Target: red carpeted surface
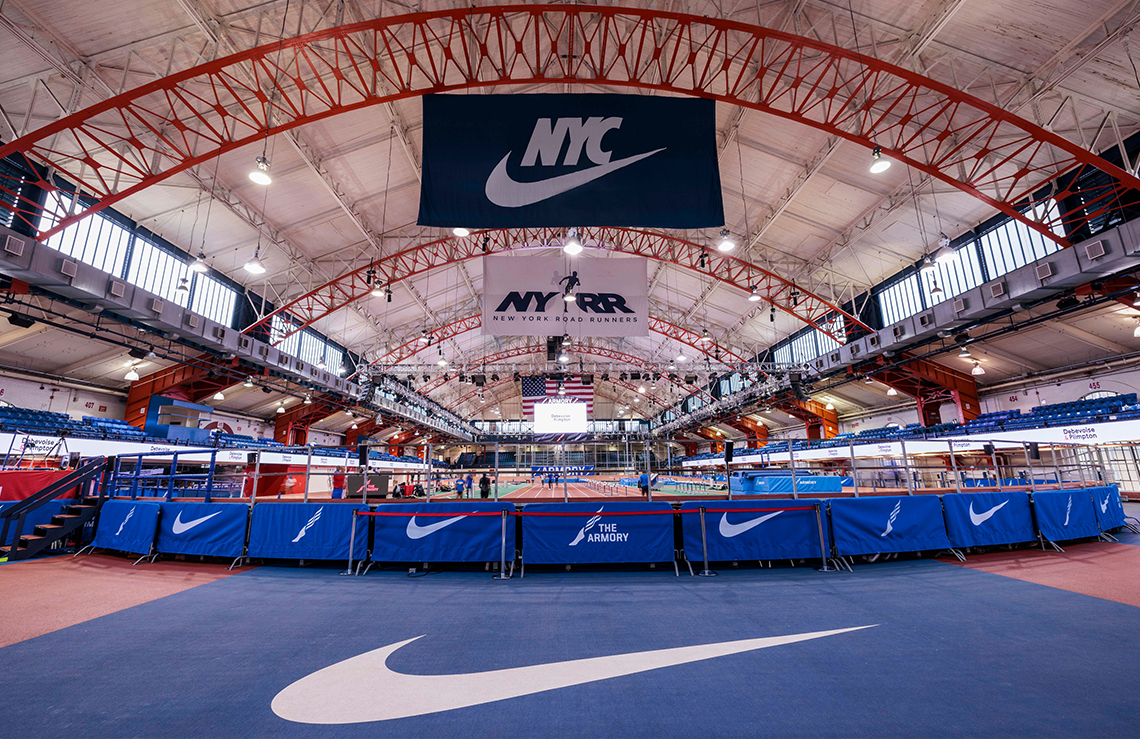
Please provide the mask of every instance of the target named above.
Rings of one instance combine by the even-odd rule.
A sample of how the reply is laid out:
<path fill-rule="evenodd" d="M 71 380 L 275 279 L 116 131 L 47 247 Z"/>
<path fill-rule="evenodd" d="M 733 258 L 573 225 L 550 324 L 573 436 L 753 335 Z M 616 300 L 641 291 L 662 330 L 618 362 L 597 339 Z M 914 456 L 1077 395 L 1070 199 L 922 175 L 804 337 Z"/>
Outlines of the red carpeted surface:
<path fill-rule="evenodd" d="M 1140 571 L 1140 547 L 1104 542 L 1088 542 L 1066 545 L 1064 553 L 1036 549 L 971 556 L 963 563 L 953 562 L 964 567 L 1135 606 L 1140 606 L 1140 588 L 1136 581 L 1136 573 Z"/>
<path fill-rule="evenodd" d="M 252 568 L 244 568 L 227 571 L 225 565 L 167 561 L 154 565 L 131 566 L 134 559 L 93 553 L 75 558 L 69 555 L 5 564 L 0 570 L 0 600 L 8 614 L 34 614 L 34 617 L 8 618 L 0 620 L 0 648 L 9 645 L 209 583 Z"/>

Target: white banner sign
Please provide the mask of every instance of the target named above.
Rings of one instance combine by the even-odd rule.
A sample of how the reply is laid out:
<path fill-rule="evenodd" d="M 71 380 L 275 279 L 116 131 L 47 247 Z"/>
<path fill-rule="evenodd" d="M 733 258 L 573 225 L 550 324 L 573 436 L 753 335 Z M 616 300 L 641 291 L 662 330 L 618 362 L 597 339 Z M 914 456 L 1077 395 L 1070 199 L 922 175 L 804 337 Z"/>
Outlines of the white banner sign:
<path fill-rule="evenodd" d="M 483 333 L 500 336 L 553 336 L 557 335 L 619 337 L 648 335 L 647 259 L 643 258 L 580 258 L 516 256 L 489 256 L 483 258 Z"/>

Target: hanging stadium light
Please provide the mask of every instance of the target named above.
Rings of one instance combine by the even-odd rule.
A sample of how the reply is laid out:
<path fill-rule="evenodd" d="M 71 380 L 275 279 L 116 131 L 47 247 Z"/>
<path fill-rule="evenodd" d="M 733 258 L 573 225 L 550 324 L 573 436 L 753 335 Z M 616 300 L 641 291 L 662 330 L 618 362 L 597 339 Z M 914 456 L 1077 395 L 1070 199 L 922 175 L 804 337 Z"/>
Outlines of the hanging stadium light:
<path fill-rule="evenodd" d="M 452 231 L 454 236 L 461 238 L 464 238 L 470 235 L 470 230 L 466 228 L 462 227 L 455 227 Z"/>
<path fill-rule="evenodd" d="M 825 407 L 826 410 L 834 410 L 835 408 L 832 402 L 828 401 Z"/>
<path fill-rule="evenodd" d="M 701 335 L 698 339 L 698 341 L 703 342 L 711 342 L 711 337 L 707 328 L 703 328 Z"/>
<path fill-rule="evenodd" d="M 190 270 L 197 273 L 203 273 L 207 272 L 209 268 L 205 260 L 205 256 L 203 251 L 199 250 L 195 259 L 189 266 Z"/>
<path fill-rule="evenodd" d="M 685 355 L 682 350 L 677 356 L 675 361 L 679 363 L 687 361 L 687 357 Z"/>
<path fill-rule="evenodd" d="M 249 273 L 257 275 L 265 273 L 266 269 L 260 258 L 260 244 L 256 247 L 252 258 L 244 264 L 244 269 Z"/>
<path fill-rule="evenodd" d="M 887 396 L 896 396 L 899 394 L 898 393 L 896 389 L 892 387 L 888 387 L 888 389 L 886 393 Z"/>
<path fill-rule="evenodd" d="M 576 297 L 573 288 L 570 288 L 564 295 L 564 301 L 569 302 L 576 302 Z"/>
<path fill-rule="evenodd" d="M 279 406 L 276 410 L 277 415 L 278 414 L 284 414 L 285 410 L 284 406 Z"/>
<path fill-rule="evenodd" d="M 958 356 L 959 358 L 968 359 L 972 357 L 971 353 L 966 347 L 962 347 L 960 351 Z"/>
<path fill-rule="evenodd" d="M 304 405 L 308 405 L 312 404 L 312 400 L 310 395 L 306 395 L 303 402 Z"/>
<path fill-rule="evenodd" d="M 223 401 L 225 398 L 224 394 L 220 391 L 219 391 L 214 394 L 213 399 L 213 400 L 218 401 Z"/>
<path fill-rule="evenodd" d="M 870 173 L 877 174 L 884 172 L 890 168 L 891 164 L 890 160 L 884 157 L 880 146 L 876 145 L 873 150 L 872 157 L 872 162 L 870 166 Z"/>
<path fill-rule="evenodd" d="M 558 358 L 558 362 L 565 364 L 570 362 L 570 358 L 567 352 L 564 349 L 560 354 Z"/>
<path fill-rule="evenodd" d="M 322 370 L 326 369 L 326 363 L 324 353 L 318 361 L 317 365 L 316 365 L 318 369 Z"/>
<path fill-rule="evenodd" d="M 869 385 L 873 384 L 873 379 L 868 375 L 865 379 L 865 384 Z"/>
<path fill-rule="evenodd" d="M 731 239 L 730 231 L 726 228 L 723 228 L 720 233 L 721 239 L 717 247 L 719 252 L 729 252 L 736 248 L 735 242 Z"/>
<path fill-rule="evenodd" d="M 128 381 L 134 382 L 140 379 L 140 377 L 135 368 L 132 365 L 129 369 L 124 378 Z"/>
<path fill-rule="evenodd" d="M 973 368 L 971 370 L 971 374 L 975 376 L 980 376 L 985 374 L 985 370 L 980 366 L 979 362 L 975 360 L 973 364 Z"/>
<path fill-rule="evenodd" d="M 176 292 L 183 293 L 189 293 L 190 289 L 188 280 L 185 276 L 181 278 L 179 283 L 176 289 Z"/>
<path fill-rule="evenodd" d="M 358 424 L 354 422 L 351 426 L 350 428 L 354 430 L 357 429 L 358 429 Z"/>
<path fill-rule="evenodd" d="M 386 291 L 382 285 L 378 282 L 373 285 L 371 292 L 372 297 L 382 297 L 385 295 Z"/>
<path fill-rule="evenodd" d="M 758 287 L 754 285 L 751 287 L 751 291 L 748 300 L 751 302 L 759 302 L 762 298 L 758 291 Z"/>
<path fill-rule="evenodd" d="M 567 232 L 566 238 L 563 245 L 563 252 L 569 255 L 575 255 L 580 254 L 583 250 L 583 246 L 578 237 L 578 233 L 576 228 L 570 228 Z"/>
<path fill-rule="evenodd" d="M 263 155 L 255 158 L 255 168 L 248 175 L 250 180 L 258 184 L 265 186 L 271 184 L 272 180 L 269 174 L 270 165 L 268 160 Z"/>
<path fill-rule="evenodd" d="M 562 383 L 560 383 L 558 389 L 558 394 L 563 397 L 566 393 L 565 389 Z"/>

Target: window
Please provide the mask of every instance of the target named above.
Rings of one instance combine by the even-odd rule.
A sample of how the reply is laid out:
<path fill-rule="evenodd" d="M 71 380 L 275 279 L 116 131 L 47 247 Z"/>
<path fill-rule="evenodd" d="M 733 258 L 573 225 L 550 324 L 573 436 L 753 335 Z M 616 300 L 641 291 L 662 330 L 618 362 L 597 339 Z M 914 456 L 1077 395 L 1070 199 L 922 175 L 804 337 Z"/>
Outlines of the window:
<path fill-rule="evenodd" d="M 202 274 L 195 274 L 192 280 L 192 299 L 190 309 L 194 312 L 220 324 L 232 327 L 237 293 L 209 276 Z"/>
<path fill-rule="evenodd" d="M 1017 220 L 1011 219 L 1001 225 L 987 232 L 980 237 L 979 241 L 989 279 L 995 279 L 1011 271 L 1057 251 L 1061 246 Z M 1043 203 L 1034 207 L 1028 214 L 1033 220 L 1058 224 L 1052 227 L 1054 233 L 1063 236 L 1064 232 L 1059 224 L 1060 219 L 1059 211 L 1054 201 L 1049 201 L 1047 205 Z M 1048 215 L 1042 219 L 1046 207 L 1048 207 Z"/>
<path fill-rule="evenodd" d="M 974 246 L 974 241 L 957 250 L 953 259 L 936 263 L 933 269 L 920 273 L 925 304 L 928 308 L 980 285 L 984 281 L 977 250 Z M 939 292 L 931 294 L 935 286 L 939 287 Z"/>
<path fill-rule="evenodd" d="M 880 311 L 883 325 L 888 326 L 904 319 L 921 311 L 922 306 L 917 275 L 912 274 L 882 291 L 878 296 Z"/>
<path fill-rule="evenodd" d="M 281 351 L 291 356 L 298 357 L 298 350 L 301 334 L 293 323 L 286 320 L 279 315 L 274 315 L 271 319 L 270 343 Z M 294 332 L 286 338 L 283 338 L 290 332 Z"/>
<path fill-rule="evenodd" d="M 1114 397 L 1118 395 L 1118 393 L 1111 391 L 1093 391 L 1081 397 L 1080 400 L 1091 400 L 1103 398 Z"/>
<path fill-rule="evenodd" d="M 189 300 L 189 290 L 181 291 L 177 289 L 183 278 L 188 278 L 189 274 L 188 266 L 185 262 L 145 239 L 136 236 L 129 269 L 126 277 L 127 281 L 164 299 L 176 302 L 179 306 L 187 307 Z"/>
<path fill-rule="evenodd" d="M 20 208 L 28 209 L 29 203 L 21 204 L 20 199 L 27 189 L 27 174 L 19 168 L 3 160 L 0 164 L 0 207 L 0 224 L 11 228 L 17 220 L 16 210 Z M 19 217 L 22 222 L 27 215 Z"/>
<path fill-rule="evenodd" d="M 122 277 L 131 237 L 130 231 L 114 222 L 101 213 L 97 213 L 73 224 L 48 239 L 48 246 L 100 270 Z M 37 229 L 44 232 L 65 216 L 72 214 L 73 198 L 70 193 L 56 191 L 47 194 L 44 210 Z"/>

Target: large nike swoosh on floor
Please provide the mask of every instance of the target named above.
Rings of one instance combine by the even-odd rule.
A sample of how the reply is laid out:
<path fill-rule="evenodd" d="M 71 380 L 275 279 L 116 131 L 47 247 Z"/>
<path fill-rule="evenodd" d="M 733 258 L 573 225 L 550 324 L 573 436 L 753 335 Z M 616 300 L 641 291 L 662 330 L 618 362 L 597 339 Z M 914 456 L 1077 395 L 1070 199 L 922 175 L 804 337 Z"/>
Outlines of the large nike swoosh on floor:
<path fill-rule="evenodd" d="M 979 526 L 994 515 L 999 510 L 1006 505 L 1009 501 L 1006 501 L 986 511 L 979 514 L 974 512 L 972 501 L 969 507 L 969 517 L 974 526 Z"/>
<path fill-rule="evenodd" d="M 876 625 L 631 653 L 481 672 L 449 675 L 409 675 L 392 671 L 385 665 L 389 656 L 404 646 L 422 637 L 406 640 L 353 657 L 315 672 L 293 683 L 276 695 L 271 704 L 274 713 L 285 720 L 310 724 L 347 724 L 389 720 L 452 710 L 734 654 L 871 628 Z"/>
<path fill-rule="evenodd" d="M 435 523 L 424 526 L 420 526 L 416 524 L 414 515 L 409 521 L 406 530 L 407 536 L 411 539 L 421 539 L 466 517 L 463 515 L 442 520 Z"/>
<path fill-rule="evenodd" d="M 556 196 L 578 187 L 665 150 L 662 148 L 599 165 L 586 169 L 534 182 L 518 182 L 512 179 L 505 169 L 511 152 L 504 156 L 488 178 L 485 187 L 485 196 L 495 205 L 506 208 L 516 208 L 531 205 Z"/>
<path fill-rule="evenodd" d="M 780 514 L 782 510 L 741 523 L 734 524 L 727 522 L 727 513 L 722 514 L 718 529 L 721 536 L 727 538 L 731 538 L 741 534 Z"/>
<path fill-rule="evenodd" d="M 221 511 L 196 519 L 186 522 L 181 522 L 181 510 L 172 525 L 172 532 L 177 535 L 189 530 L 197 526 L 207 520 L 221 513 Z"/>

